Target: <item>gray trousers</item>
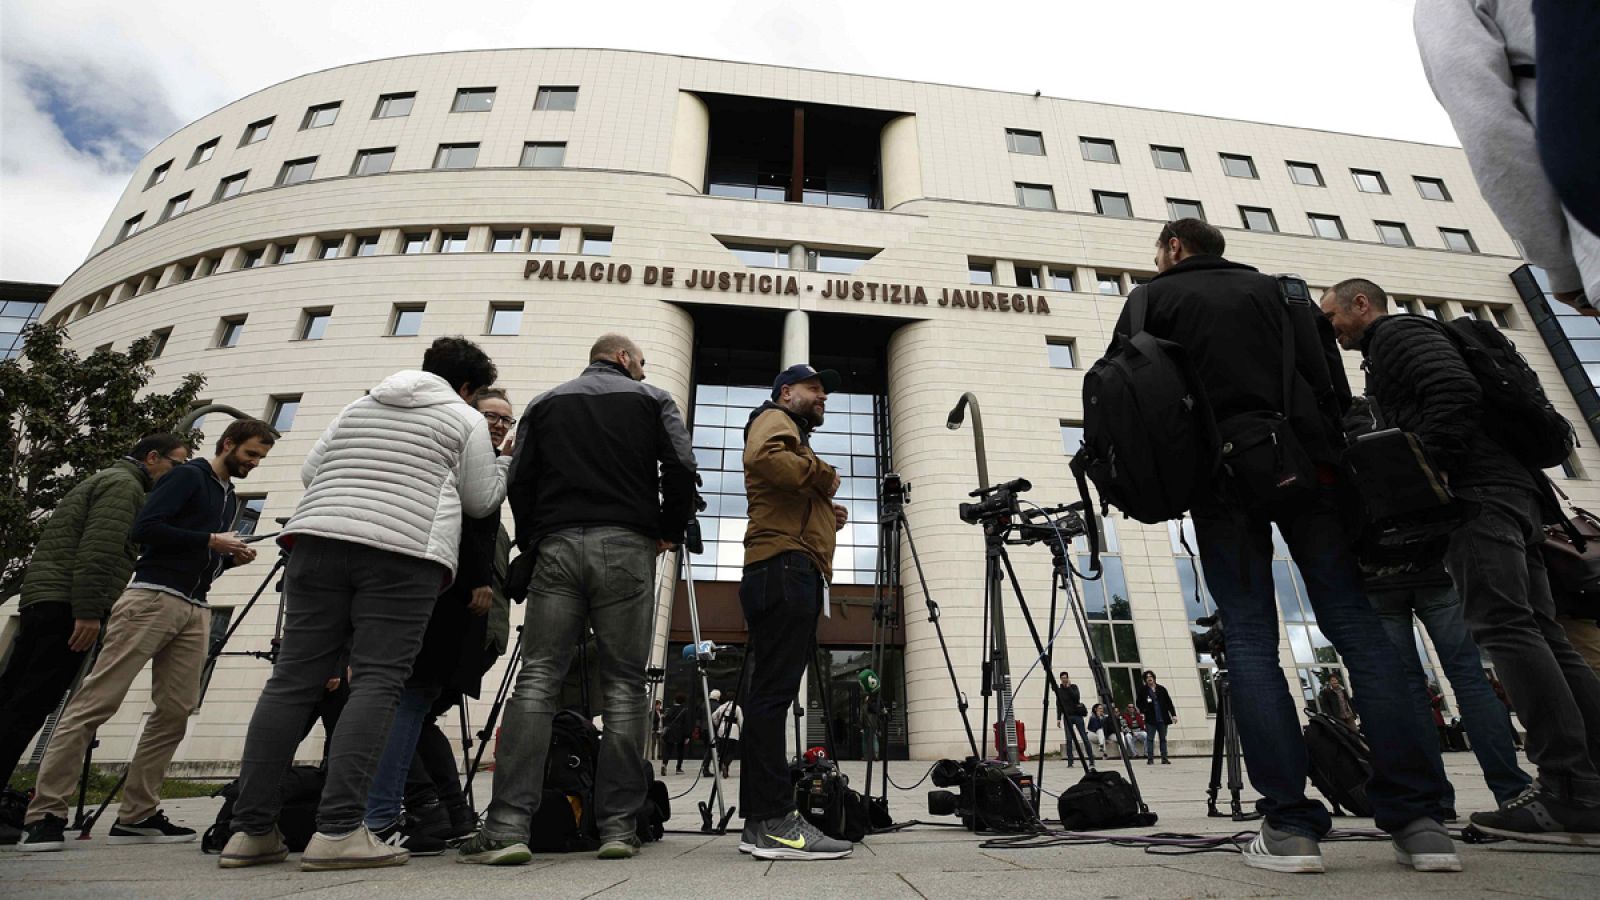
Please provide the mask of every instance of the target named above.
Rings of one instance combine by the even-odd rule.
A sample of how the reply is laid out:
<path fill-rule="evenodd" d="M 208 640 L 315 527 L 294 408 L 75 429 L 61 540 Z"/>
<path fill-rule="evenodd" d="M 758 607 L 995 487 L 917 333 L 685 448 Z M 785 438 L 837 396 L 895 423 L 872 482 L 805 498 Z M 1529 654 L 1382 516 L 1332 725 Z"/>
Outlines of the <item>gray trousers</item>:
<path fill-rule="evenodd" d="M 257 835 L 271 832 L 281 806 L 278 787 L 330 678 L 335 677 L 342 653 L 349 646 L 350 695 L 333 734 L 327 758 L 327 777 L 318 812 L 318 830 L 331 836 L 351 832 L 362 824 L 370 784 L 386 743 L 401 689 L 419 649 L 436 599 L 450 573 L 437 563 L 344 541 L 300 535 L 286 567 L 285 622 L 280 654 L 251 718 L 243 753 L 239 791 L 233 815 L 234 829 Z"/>
<path fill-rule="evenodd" d="M 530 584 L 522 663 L 501 731 L 492 797 L 483 831 L 499 840 L 527 841 L 531 819 L 540 804 L 553 717 L 559 710 L 561 690 L 578 643 L 592 627 L 596 640 L 604 727 L 597 764 L 594 804 L 600 839 L 635 842 L 635 818 L 647 795 L 646 767 L 642 762 L 649 700 L 645 676 L 652 635 L 655 540 L 622 527 L 578 527 L 558 531 L 542 539 Z"/>

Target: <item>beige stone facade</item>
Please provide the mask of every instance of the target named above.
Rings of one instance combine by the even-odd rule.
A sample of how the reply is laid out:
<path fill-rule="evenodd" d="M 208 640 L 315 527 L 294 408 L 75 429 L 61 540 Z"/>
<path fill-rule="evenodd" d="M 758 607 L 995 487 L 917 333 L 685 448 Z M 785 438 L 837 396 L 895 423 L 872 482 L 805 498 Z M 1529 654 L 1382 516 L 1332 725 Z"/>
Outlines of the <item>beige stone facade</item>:
<path fill-rule="evenodd" d="M 391 371 L 416 366 L 429 338 L 450 333 L 472 336 L 495 357 L 516 405 L 579 371 L 591 340 L 604 331 L 625 330 L 647 349 L 650 377 L 690 408 L 697 315 L 729 306 L 885 318 L 900 323 L 884 347 L 893 468 L 916 486 L 907 511 L 963 684 L 977 709 L 982 538 L 954 514 L 976 479 L 970 430 L 948 431 L 944 416 L 964 390 L 981 398 L 993 479 L 1027 476 L 1041 505 L 1075 500 L 1060 426 L 1081 420 L 1080 377 L 1105 346 L 1132 279 L 1153 273 L 1153 244 L 1171 199 L 1197 201 L 1228 237 L 1228 256 L 1270 272 L 1297 272 L 1318 288 L 1355 274 L 1373 278 L 1399 298 L 1442 303 L 1443 313 L 1498 315 L 1543 375 L 1563 412 L 1580 419 L 1507 276 L 1522 261 L 1476 191 L 1463 154 L 1455 148 L 892 79 L 608 50 L 511 50 L 436 54 L 374 61 L 311 74 L 253 93 L 181 129 L 147 154 L 83 265 L 59 288 L 42 318 L 67 322 L 80 351 L 171 329 L 155 373 L 158 387 L 196 370 L 207 376 L 206 399 L 266 415 L 275 396 L 301 398 L 294 425 L 240 491 L 266 497 L 261 531 L 295 508 L 300 460 L 331 415 Z M 707 195 L 708 95 L 882 111 L 876 208 L 862 209 Z M 1159 671 L 1180 709 L 1172 737 L 1185 749 L 1208 749 L 1211 734 L 1168 529 L 1116 521 L 1140 666 Z M 964 742 L 944 668 L 908 558 L 905 562 L 905 673 L 910 754 L 921 759 L 961 753 Z M 199 764 L 236 759 L 266 665 L 232 658 L 223 662 L 177 759 Z M 126 758 L 147 704 L 144 681 L 102 735 L 101 759 Z M 1014 554 L 1037 615 L 1049 601 L 1049 554 L 1035 547 Z M 728 242 L 798 248 L 791 270 L 748 268 L 727 249 Z M 212 603 L 242 605 L 270 564 L 263 559 L 218 581 Z M 848 276 L 807 270 L 807 250 L 870 251 L 872 258 Z M 1021 311 L 941 306 L 948 291 L 1025 294 Z M 234 638 L 239 650 L 265 645 L 275 613 L 270 592 Z M 564 142 L 560 167 L 520 168 L 525 142 Z M 1012 667 L 1020 677 L 1035 653 L 1011 605 Z M 472 168 L 434 169 L 442 145 L 478 144 Z M 522 304 L 520 334 L 488 335 L 492 308 Z M 540 86 L 577 87 L 575 109 L 535 109 Z M 495 88 L 489 111 L 451 112 L 459 88 Z M 353 176 L 360 151 L 395 148 L 388 173 Z M 1084 656 L 1069 628 L 1056 662 L 1087 684 Z M 1126 194 L 1135 219 L 1098 215 L 1094 191 Z M 1055 210 L 1019 207 L 1017 184 L 1050 186 Z M 689 288 L 704 269 L 735 276 L 756 290 Z M 381 95 L 416 93 L 408 116 L 375 118 Z M 1278 233 L 1244 230 L 1239 207 L 1271 209 Z M 1044 155 L 1008 151 L 1007 128 L 1040 134 Z M 1314 238 L 1307 215 L 1337 216 L 1348 240 Z M 1076 368 L 1051 368 L 1046 339 L 1074 341 Z M 1404 222 L 1416 247 L 1381 244 L 1376 222 Z M 1086 160 L 1081 138 L 1115 141 L 1118 163 Z M 397 310 L 425 309 L 417 336 L 391 336 Z M 1151 146 L 1182 148 L 1188 172 L 1157 168 Z M 316 157 L 309 180 L 278 186 L 285 163 Z M 1439 229 L 1468 230 L 1479 253 L 1449 252 Z M 1257 178 L 1227 176 L 1220 154 L 1250 156 Z M 1037 731 L 1038 674 L 1018 703 L 1031 731 Z M 1351 170 L 1380 171 L 1388 193 L 1362 193 Z M 308 312 L 332 312 L 321 339 L 300 340 Z M 1294 184 L 1287 163 L 1315 163 L 1322 186 Z M 340 102 L 333 124 L 306 129 L 309 108 Z M 1413 176 L 1443 180 L 1451 200 L 1425 200 Z M 871 284 L 872 299 L 836 298 L 838 280 Z M 224 321 L 244 319 L 237 346 L 217 347 Z M 969 268 L 992 264 L 994 288 L 970 284 Z M 246 172 L 242 193 L 217 200 L 221 181 Z M 247 128 L 271 117 L 267 138 L 241 147 Z M 1018 265 L 1039 271 L 1044 287 L 1017 287 Z M 1281 652 L 1286 670 L 1304 669 L 1286 632 Z M 608 254 L 583 253 L 585 236 L 610 238 Z M 812 320 L 813 347 L 841 320 Z M 187 192 L 187 210 L 161 221 L 169 200 Z M 1581 468 L 1600 472 L 1600 453 L 1580 449 Z M 1070 274 L 1076 290 L 1052 290 L 1052 273 Z M 497 235 L 516 234 L 515 249 L 492 253 Z M 409 235 L 425 236 L 425 253 L 403 253 Z M 1578 499 L 1600 501 L 1582 481 L 1571 484 Z M 664 647 L 669 624 L 664 603 L 657 637 Z M 1114 279 L 1117 295 L 1098 293 L 1103 276 Z M 128 220 L 143 215 L 136 232 L 119 240 Z M 192 161 L 215 138 L 209 160 Z"/>

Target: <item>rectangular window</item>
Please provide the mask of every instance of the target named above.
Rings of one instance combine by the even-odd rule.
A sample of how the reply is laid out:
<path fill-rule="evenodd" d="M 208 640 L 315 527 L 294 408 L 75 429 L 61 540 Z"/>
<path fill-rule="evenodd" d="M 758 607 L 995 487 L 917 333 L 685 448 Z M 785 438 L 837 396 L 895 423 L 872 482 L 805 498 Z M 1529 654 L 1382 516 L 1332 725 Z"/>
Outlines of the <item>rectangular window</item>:
<path fill-rule="evenodd" d="M 1068 338 L 1046 338 L 1049 364 L 1051 368 L 1066 369 L 1076 369 L 1076 359 L 1075 340 Z"/>
<path fill-rule="evenodd" d="M 256 248 L 245 251 L 238 269 L 244 270 L 262 267 L 265 263 L 265 248 Z"/>
<path fill-rule="evenodd" d="M 1015 286 L 1038 289 L 1043 287 L 1040 267 L 1014 264 Z"/>
<path fill-rule="evenodd" d="M 269 136 L 275 117 L 269 117 L 248 125 L 240 142 L 240 147 L 254 144 L 263 141 Z"/>
<path fill-rule="evenodd" d="M 479 150 L 479 144 L 475 143 L 468 144 L 443 144 L 439 146 L 433 168 L 438 169 L 466 169 L 475 167 Z"/>
<path fill-rule="evenodd" d="M 396 154 L 396 147 L 361 150 L 357 152 L 351 175 L 364 175 L 382 174 L 390 171 Z"/>
<path fill-rule="evenodd" d="M 281 247 L 277 260 L 277 264 L 285 264 L 293 262 L 296 257 L 297 248 L 295 243 L 289 243 Z"/>
<path fill-rule="evenodd" d="M 1084 435 L 1084 429 L 1081 423 L 1062 420 L 1059 424 L 1064 453 L 1069 456 L 1075 455 L 1081 448 Z"/>
<path fill-rule="evenodd" d="M 816 271 L 837 274 L 852 274 L 875 255 L 871 253 L 860 253 L 822 249 L 815 251 L 816 259 Z M 781 258 L 787 261 L 787 251 L 783 251 Z"/>
<path fill-rule="evenodd" d="M 777 268 L 789 268 L 788 249 L 779 247 L 748 244 L 725 244 L 726 248 L 744 265 L 752 267 Z"/>
<path fill-rule="evenodd" d="M 1351 172 L 1359 191 L 1370 193 L 1388 194 L 1389 192 L 1385 179 L 1379 171 L 1352 169 Z"/>
<path fill-rule="evenodd" d="M 331 318 L 331 310 L 324 308 L 303 310 L 299 340 L 319 340 L 323 338 L 328 324 Z"/>
<path fill-rule="evenodd" d="M 969 260 L 969 283 L 976 285 L 991 285 L 995 284 L 994 273 L 994 265 L 990 262 L 981 262 Z"/>
<path fill-rule="evenodd" d="M 560 231 L 534 231 L 531 237 L 530 252 L 539 253 L 554 253 L 560 251 Z"/>
<path fill-rule="evenodd" d="M 142 222 L 144 217 L 144 212 L 126 219 L 119 231 L 117 239 L 119 241 L 126 239 L 139 231 L 142 226 Z"/>
<path fill-rule="evenodd" d="M 1190 218 L 1205 221 L 1202 204 L 1198 201 L 1171 198 L 1167 198 L 1169 220 L 1175 221 L 1179 219 Z"/>
<path fill-rule="evenodd" d="M 1157 168 L 1179 171 L 1189 171 L 1186 153 L 1182 148 L 1151 145 L 1151 149 L 1154 163 Z"/>
<path fill-rule="evenodd" d="M 1116 164 L 1120 162 L 1114 140 L 1096 138 L 1080 137 L 1080 148 L 1083 158 L 1088 161 Z"/>
<path fill-rule="evenodd" d="M 214 138 L 204 143 L 198 145 L 188 165 L 192 167 L 208 161 L 214 156 L 215 151 L 219 144 L 221 138 Z"/>
<path fill-rule="evenodd" d="M 169 160 L 157 167 L 152 171 L 144 190 L 164 182 L 172 166 L 173 160 Z"/>
<path fill-rule="evenodd" d="M 341 104 L 340 102 L 333 102 L 309 107 L 303 120 L 302 130 L 331 126 L 335 123 Z"/>
<path fill-rule="evenodd" d="M 1101 215 L 1112 217 L 1132 218 L 1131 204 L 1128 195 L 1124 193 L 1101 191 L 1094 191 L 1093 196 L 1097 212 Z"/>
<path fill-rule="evenodd" d="M 522 303 L 498 305 L 491 306 L 487 335 L 509 336 L 519 334 L 524 308 Z"/>
<path fill-rule="evenodd" d="M 1049 271 L 1050 277 L 1050 288 L 1059 291 L 1075 291 L 1075 274 L 1072 269 L 1051 267 Z"/>
<path fill-rule="evenodd" d="M 393 312 L 389 334 L 393 336 L 417 336 L 420 332 L 425 310 L 424 305 L 408 306 L 396 305 Z"/>
<path fill-rule="evenodd" d="M 231 175 L 221 179 L 214 195 L 213 202 L 229 199 L 242 193 L 248 175 L 248 171 Z"/>
<path fill-rule="evenodd" d="M 488 88 L 467 88 L 457 90 L 451 112 L 490 112 L 495 98 L 496 88 Z"/>
<path fill-rule="evenodd" d="M 1240 178 L 1255 179 L 1259 177 L 1251 156 L 1220 153 L 1221 160 L 1224 171 L 1227 176 Z"/>
<path fill-rule="evenodd" d="M 195 277 L 206 277 L 215 273 L 220 263 L 220 257 L 203 257 L 197 262 L 195 270 Z"/>
<path fill-rule="evenodd" d="M 1292 181 L 1298 185 L 1322 187 L 1324 183 L 1319 168 L 1316 164 L 1290 161 L 1286 164 Z"/>
<path fill-rule="evenodd" d="M 577 102 L 579 88 L 575 86 L 542 86 L 538 89 L 534 110 L 567 111 L 575 110 Z"/>
<path fill-rule="evenodd" d="M 288 431 L 292 428 L 301 400 L 301 395 L 292 395 L 276 396 L 270 399 L 266 421 L 269 425 L 280 433 Z"/>
<path fill-rule="evenodd" d="M 285 162 L 282 167 L 276 183 L 280 186 L 286 186 L 300 183 L 310 180 L 314 172 L 318 157 L 308 157 Z"/>
<path fill-rule="evenodd" d="M 1313 234 L 1318 237 L 1329 239 L 1342 240 L 1347 237 L 1339 217 L 1320 214 L 1308 214 L 1308 218 Z"/>
<path fill-rule="evenodd" d="M 186 192 L 169 199 L 163 211 L 160 221 L 165 221 L 186 211 L 187 207 L 192 196 L 192 192 Z"/>
<path fill-rule="evenodd" d="M 1407 227 L 1404 223 L 1394 222 L 1376 221 L 1375 223 L 1381 242 L 1393 246 L 1409 247 L 1414 246 L 1411 236 Z"/>
<path fill-rule="evenodd" d="M 1239 210 L 1244 227 L 1248 230 L 1266 232 L 1278 232 L 1274 215 L 1270 209 L 1240 206 Z"/>
<path fill-rule="evenodd" d="M 357 236 L 352 256 L 359 257 L 376 256 L 379 243 L 379 236 L 375 235 Z"/>
<path fill-rule="evenodd" d="M 1016 202 L 1018 206 L 1029 208 L 1048 209 L 1056 209 L 1052 186 L 1042 185 L 1022 183 L 1015 183 Z"/>
<path fill-rule="evenodd" d="M 339 258 L 343 240 L 341 236 L 324 236 L 318 238 L 319 248 L 317 258 L 323 260 Z"/>
<path fill-rule="evenodd" d="M 237 346 L 241 338 L 246 321 L 246 316 L 223 318 L 220 323 L 217 335 L 216 348 L 231 348 Z"/>
<path fill-rule="evenodd" d="M 583 230 L 582 235 L 580 253 L 584 255 L 603 256 L 609 256 L 612 248 L 612 231 L 595 231 Z"/>
<path fill-rule="evenodd" d="M 461 253 L 466 251 L 469 237 L 469 232 L 444 233 L 441 238 L 440 253 Z"/>
<path fill-rule="evenodd" d="M 1123 281 L 1120 273 L 1106 272 L 1097 272 L 1097 292 L 1102 295 L 1119 296 L 1123 294 Z"/>
<path fill-rule="evenodd" d="M 1430 302 L 1424 301 L 1422 304 L 1422 314 L 1430 318 L 1441 322 L 1445 321 L 1446 315 L 1443 304 L 1435 302 Z"/>
<path fill-rule="evenodd" d="M 254 535 L 259 527 L 259 523 L 264 511 L 266 496 L 238 496 L 239 503 L 237 517 L 233 525 L 233 531 L 240 537 Z M 198 420 L 195 427 L 198 429 Z"/>
<path fill-rule="evenodd" d="M 152 359 L 161 357 L 170 339 L 173 328 L 169 327 L 153 331 L 151 335 L 153 342 L 151 357 Z"/>
<path fill-rule="evenodd" d="M 1422 198 L 1438 201 L 1450 202 L 1452 199 L 1442 179 L 1422 176 L 1412 176 Z"/>
<path fill-rule="evenodd" d="M 373 115 L 374 119 L 402 117 L 409 116 L 415 100 L 415 92 L 406 92 L 382 95 L 379 99 Z"/>
<path fill-rule="evenodd" d="M 491 247 L 491 252 L 521 252 L 521 230 L 498 230 L 493 232 Z"/>
<path fill-rule="evenodd" d="M 183 283 L 192 280 L 195 276 L 196 264 L 179 264 L 176 270 L 173 283 Z"/>
<path fill-rule="evenodd" d="M 1469 231 L 1462 229 L 1439 228 L 1439 230 L 1447 249 L 1455 252 L 1468 253 L 1478 253 L 1478 248 Z"/>
<path fill-rule="evenodd" d="M 1006 138 L 1008 151 L 1012 153 L 1040 156 L 1046 155 L 1041 133 L 1033 131 L 1014 129 L 1006 129 Z"/>
<path fill-rule="evenodd" d="M 1512 327 L 1510 316 L 1506 308 L 1498 306 L 1494 306 L 1489 308 L 1490 313 L 1496 326 L 1503 329 L 1508 329 Z"/>
<path fill-rule="evenodd" d="M 418 233 L 407 233 L 403 235 L 402 244 L 402 254 L 413 255 L 427 253 L 431 240 L 431 235 L 428 231 Z"/>
<path fill-rule="evenodd" d="M 566 143 L 562 142 L 526 142 L 524 147 L 519 165 L 523 167 L 559 167 L 563 165 Z"/>

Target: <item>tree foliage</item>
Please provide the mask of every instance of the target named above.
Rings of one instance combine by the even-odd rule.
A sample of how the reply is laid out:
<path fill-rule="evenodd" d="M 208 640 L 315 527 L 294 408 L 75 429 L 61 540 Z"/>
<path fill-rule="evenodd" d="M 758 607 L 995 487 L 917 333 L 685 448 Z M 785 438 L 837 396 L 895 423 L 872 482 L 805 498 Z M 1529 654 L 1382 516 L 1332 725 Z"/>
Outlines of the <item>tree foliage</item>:
<path fill-rule="evenodd" d="M 27 328 L 22 356 L 0 363 L 0 518 L 0 600 L 19 592 L 23 570 L 51 512 L 78 482 L 123 456 L 144 434 L 175 429 L 206 381 L 196 372 L 184 376 L 178 388 L 170 393 L 152 392 L 139 396 L 153 374 L 149 364 L 157 346 L 153 336 L 136 341 L 126 353 L 100 349 L 84 358 L 65 346 L 66 332 L 60 326 L 36 325 Z"/>

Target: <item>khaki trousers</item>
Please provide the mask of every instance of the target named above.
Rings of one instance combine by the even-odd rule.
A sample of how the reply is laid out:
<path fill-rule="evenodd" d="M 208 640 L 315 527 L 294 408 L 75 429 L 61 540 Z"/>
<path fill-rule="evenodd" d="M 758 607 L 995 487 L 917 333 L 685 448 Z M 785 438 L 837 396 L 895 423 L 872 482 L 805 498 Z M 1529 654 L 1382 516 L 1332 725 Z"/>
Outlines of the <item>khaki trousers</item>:
<path fill-rule="evenodd" d="M 106 627 L 106 637 L 94 667 L 70 701 L 51 740 L 38 772 L 36 795 L 24 817 L 29 824 L 48 814 L 67 819 L 68 801 L 77 788 L 84 754 L 98 728 L 117 712 L 133 682 L 148 661 L 152 663 L 152 699 L 156 709 L 149 718 L 129 767 L 118 820 L 125 823 L 139 822 L 158 811 L 160 788 L 169 762 L 186 731 L 187 720 L 198 699 L 210 628 L 210 610 L 195 606 L 181 598 L 153 590 L 132 588 L 125 590 L 113 608 Z"/>

